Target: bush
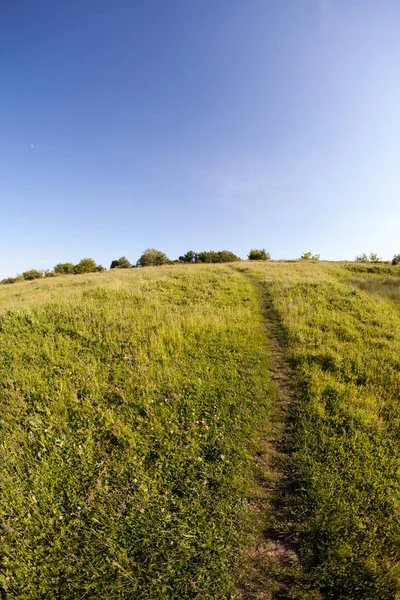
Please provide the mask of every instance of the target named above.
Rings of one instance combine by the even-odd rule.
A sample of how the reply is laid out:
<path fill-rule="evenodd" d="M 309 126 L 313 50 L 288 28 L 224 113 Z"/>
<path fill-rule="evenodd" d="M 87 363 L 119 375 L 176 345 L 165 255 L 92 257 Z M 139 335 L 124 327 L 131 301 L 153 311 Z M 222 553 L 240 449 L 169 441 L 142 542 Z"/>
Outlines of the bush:
<path fill-rule="evenodd" d="M 181 262 L 188 263 L 195 263 L 196 261 L 196 254 L 194 251 L 190 250 L 184 255 L 179 257 L 179 261 Z"/>
<path fill-rule="evenodd" d="M 43 277 L 43 273 L 41 271 L 33 269 L 23 272 L 22 277 L 23 275 L 23 279 L 27 280 L 31 280 L 38 279 Z"/>
<path fill-rule="evenodd" d="M 103 272 L 107 269 L 104 266 L 99 264 L 94 267 L 93 272 Z"/>
<path fill-rule="evenodd" d="M 217 251 L 205 251 L 197 253 L 191 250 L 184 255 L 179 257 L 179 261 L 187 263 L 216 263 L 231 262 L 235 262 L 241 259 L 233 253 L 227 250 Z"/>
<path fill-rule="evenodd" d="M 141 256 L 137 262 L 138 265 L 143 267 L 148 266 L 158 266 L 170 263 L 171 262 L 164 252 L 151 248 L 144 251 Z"/>
<path fill-rule="evenodd" d="M 400 254 L 398 254 L 394 256 L 392 260 L 392 265 L 398 265 L 396 264 L 400 263 Z"/>
<path fill-rule="evenodd" d="M 75 265 L 72 263 L 58 263 L 54 268 L 54 272 L 58 274 L 74 274 L 75 272 Z"/>
<path fill-rule="evenodd" d="M 112 261 L 110 267 L 110 269 L 119 268 L 131 268 L 132 266 L 131 262 L 124 256 L 120 258 Z"/>
<path fill-rule="evenodd" d="M 302 260 L 314 261 L 318 261 L 320 259 L 320 255 L 318 254 L 312 255 L 311 251 L 310 251 L 303 253 L 303 255 L 299 258 Z"/>
<path fill-rule="evenodd" d="M 95 261 L 91 258 L 83 258 L 74 268 L 74 272 L 77 274 L 87 273 L 94 272 L 97 266 Z"/>
<path fill-rule="evenodd" d="M 363 253 L 357 256 L 356 257 L 355 261 L 358 262 L 371 262 L 376 263 L 381 261 L 381 258 L 377 256 L 379 255 L 376 253 L 371 252 L 368 257 L 366 253 Z"/>
<path fill-rule="evenodd" d="M 3 284 L 11 284 L 16 282 L 17 280 L 18 282 L 18 278 L 9 277 L 9 278 L 2 279 L 0 283 Z"/>
<path fill-rule="evenodd" d="M 269 252 L 268 252 L 264 249 L 251 249 L 248 255 L 248 259 L 251 260 L 270 260 L 271 256 Z"/>

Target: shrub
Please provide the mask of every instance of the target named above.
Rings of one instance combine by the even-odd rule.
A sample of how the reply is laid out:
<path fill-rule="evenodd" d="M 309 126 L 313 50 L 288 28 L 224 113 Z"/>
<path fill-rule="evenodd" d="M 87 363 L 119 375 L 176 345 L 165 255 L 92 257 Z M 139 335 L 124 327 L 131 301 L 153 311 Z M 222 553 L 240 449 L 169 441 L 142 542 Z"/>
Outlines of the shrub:
<path fill-rule="evenodd" d="M 395 254 L 392 260 L 392 265 L 398 265 L 396 264 L 400 263 L 400 254 L 397 254 L 396 256 Z"/>
<path fill-rule="evenodd" d="M 153 248 L 151 248 L 144 251 L 141 256 L 137 262 L 138 265 L 143 267 L 148 266 L 158 266 L 166 264 L 171 262 L 165 253 Z"/>
<path fill-rule="evenodd" d="M 368 257 L 366 253 L 363 253 L 357 256 L 356 257 L 355 261 L 358 262 L 371 262 L 376 263 L 381 261 L 381 258 L 377 256 L 379 255 L 376 253 L 371 252 Z"/>
<path fill-rule="evenodd" d="M 8 278 L 2 279 L 0 283 L 3 284 L 10 284 L 14 283 L 18 280 L 17 278 L 10 277 Z"/>
<path fill-rule="evenodd" d="M 58 263 L 54 268 L 54 272 L 60 274 L 74 274 L 75 272 L 75 265 L 72 263 Z"/>
<path fill-rule="evenodd" d="M 312 255 L 311 251 L 310 251 L 303 253 L 303 255 L 299 258 L 302 260 L 314 261 L 318 261 L 320 259 L 320 255 L 318 254 Z"/>
<path fill-rule="evenodd" d="M 377 253 L 372 253 L 372 251 L 369 255 L 369 261 L 375 263 L 380 262 L 381 260 Z"/>
<path fill-rule="evenodd" d="M 32 269 L 22 273 L 22 275 L 25 280 L 31 280 L 38 279 L 43 277 L 43 273 L 41 271 L 33 269 Z"/>
<path fill-rule="evenodd" d="M 119 268 L 131 268 L 132 266 L 131 262 L 124 256 L 123 256 L 118 259 L 112 261 L 110 267 L 110 269 Z"/>
<path fill-rule="evenodd" d="M 74 272 L 77 274 L 87 273 L 94 272 L 97 266 L 95 261 L 91 258 L 83 258 L 74 268 Z"/>
<path fill-rule="evenodd" d="M 179 257 L 179 261 L 181 262 L 188 263 L 192 263 L 196 262 L 196 254 L 194 251 L 190 250 L 184 255 Z"/>
<path fill-rule="evenodd" d="M 93 272 L 103 272 L 107 269 L 104 266 L 99 264 L 94 267 Z"/>
<path fill-rule="evenodd" d="M 270 260 L 271 256 L 269 252 L 268 252 L 264 249 L 251 249 L 248 255 L 248 259 L 251 260 Z"/>

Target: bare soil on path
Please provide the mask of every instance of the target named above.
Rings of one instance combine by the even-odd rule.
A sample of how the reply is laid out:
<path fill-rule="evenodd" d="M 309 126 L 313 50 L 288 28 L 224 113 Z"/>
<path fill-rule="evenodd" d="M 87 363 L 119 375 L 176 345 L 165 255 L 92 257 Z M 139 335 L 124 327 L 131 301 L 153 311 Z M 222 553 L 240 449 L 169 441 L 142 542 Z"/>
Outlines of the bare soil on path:
<path fill-rule="evenodd" d="M 254 458 L 255 483 L 250 491 L 249 502 L 252 515 L 254 531 L 251 545 L 247 548 L 242 567 L 242 576 L 239 582 L 237 593 L 237 600 L 284 600 L 305 598 L 315 600 L 321 597 L 311 591 L 305 583 L 298 555 L 294 546 L 288 538 L 287 529 L 283 523 L 282 510 L 289 495 L 290 481 L 290 456 L 288 452 L 290 436 L 290 410 L 295 400 L 295 389 L 293 375 L 286 354 L 285 336 L 278 316 L 274 309 L 272 299 L 267 288 L 248 275 L 244 273 L 259 290 L 265 324 L 267 342 L 271 358 L 270 370 L 273 387 L 273 395 L 270 419 L 265 431 L 259 441 L 259 447 Z"/>

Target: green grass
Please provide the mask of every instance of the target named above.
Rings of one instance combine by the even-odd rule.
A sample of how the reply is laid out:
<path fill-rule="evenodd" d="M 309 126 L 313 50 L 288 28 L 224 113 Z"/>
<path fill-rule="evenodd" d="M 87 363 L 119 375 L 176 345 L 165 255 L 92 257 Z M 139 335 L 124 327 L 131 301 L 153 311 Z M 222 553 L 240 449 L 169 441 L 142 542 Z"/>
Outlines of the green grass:
<path fill-rule="evenodd" d="M 286 441 L 289 454 L 290 483 L 281 516 L 283 529 L 297 547 L 308 578 L 327 598 L 393 600 L 400 591 L 400 404 L 400 317 L 393 305 L 393 294 L 399 283 L 389 283 L 382 277 L 372 285 L 364 280 L 354 284 L 354 269 L 350 275 L 346 266 L 327 264 L 274 264 L 268 265 L 243 263 L 237 267 L 260 281 L 269 295 L 285 336 L 287 351 L 297 383 L 297 398 L 292 409 L 290 430 Z"/>
<path fill-rule="evenodd" d="M 5 597 L 21 600 L 46 599 L 153 598 L 229 598 L 234 594 L 237 569 L 247 523 L 246 491 L 251 483 L 251 460 L 259 426 L 266 422 L 269 402 L 268 360 L 257 291 L 246 279 L 226 267 L 188 266 L 77 276 L 0 288 L 0 385 L 2 406 L 0 428 L 2 494 L 0 502 L 1 546 L 0 588 Z"/>
<path fill-rule="evenodd" d="M 0 499 L 0 597 L 19 600 L 120 599 L 237 599 L 256 544 L 263 540 L 263 530 L 273 527 L 292 551 L 292 564 L 275 565 L 270 573 L 250 573 L 248 589 L 269 594 L 268 585 L 292 599 L 400 600 L 400 270 L 389 265 L 291 262 L 172 266 L 65 277 L 0 286 L 0 476 L 2 491 Z M 277 395 L 270 380 L 271 354 L 278 346 L 268 342 L 256 281 L 261 285 L 275 319 L 296 386 L 288 427 L 279 449 L 286 472 L 277 509 L 268 505 L 271 492 L 255 481 L 254 456 L 259 449 L 268 458 L 268 440 L 284 428 L 273 421 L 271 408 Z M 258 467 L 270 481 L 280 480 L 272 462 Z M 254 497 L 260 506 L 248 506 Z"/>

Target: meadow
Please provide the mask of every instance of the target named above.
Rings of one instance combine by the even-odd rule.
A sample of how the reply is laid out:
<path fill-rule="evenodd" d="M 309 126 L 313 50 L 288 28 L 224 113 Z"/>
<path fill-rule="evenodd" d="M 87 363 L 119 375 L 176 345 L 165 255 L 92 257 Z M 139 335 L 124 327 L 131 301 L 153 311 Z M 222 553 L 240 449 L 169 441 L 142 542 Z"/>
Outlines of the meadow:
<path fill-rule="evenodd" d="M 231 599 L 235 598 L 393 600 L 400 599 L 400 312 L 400 267 L 332 263 L 243 261 L 226 265 L 179 265 L 64 276 L 1 286 L 0 293 L 0 448 L 1 498 L 0 594 L 7 599 Z M 276 354 L 278 346 L 287 365 L 293 392 L 285 423 L 278 429 L 282 477 L 273 476 L 274 463 L 265 464 L 265 479 L 271 478 L 276 502 L 271 506 L 269 484 L 255 493 L 258 454 L 265 438 L 277 427 L 274 418 L 280 398 Z M 269 551 L 261 552 L 250 585 L 245 586 L 254 546 L 264 536 L 267 550 L 270 523 L 283 547 L 290 549 L 277 567 Z"/>
<path fill-rule="evenodd" d="M 4 598 L 26 599 L 121 598 L 225 598 L 233 593 L 241 544 L 246 534 L 246 490 L 251 482 L 251 456 L 258 426 L 267 420 L 269 401 L 268 359 L 257 292 L 239 273 L 211 266 L 194 268 L 182 266 L 71 276 L 5 286 L 1 288 L 0 345 L 0 378 L 2 409 L 0 414 L 1 478 L 0 520 L 2 531 L 0 585 Z"/>
<path fill-rule="evenodd" d="M 361 599 L 394 599 L 400 597 L 400 441 L 400 366 L 399 271 L 394 267 L 378 267 L 372 275 L 368 267 L 328 263 L 314 264 L 273 264 L 267 265 L 244 263 L 237 267 L 257 280 L 265 291 L 280 323 L 296 387 L 296 398 L 291 408 L 289 425 L 285 439 L 287 480 L 282 490 L 282 505 L 279 517 L 283 539 L 289 540 L 297 550 L 304 570 L 303 577 L 326 598 Z"/>

